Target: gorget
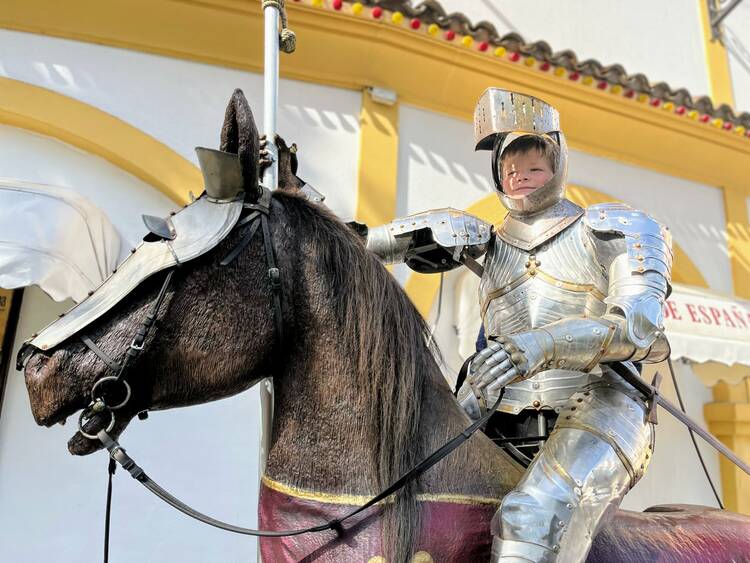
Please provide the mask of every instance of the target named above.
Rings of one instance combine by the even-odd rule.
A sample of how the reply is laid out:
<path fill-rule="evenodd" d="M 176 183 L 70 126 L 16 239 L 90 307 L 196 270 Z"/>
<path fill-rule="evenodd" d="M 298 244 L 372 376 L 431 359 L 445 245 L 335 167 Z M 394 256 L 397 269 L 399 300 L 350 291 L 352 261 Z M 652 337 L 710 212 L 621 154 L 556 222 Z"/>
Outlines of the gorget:
<path fill-rule="evenodd" d="M 528 251 L 542 244 L 562 231 L 572 224 L 584 214 L 584 210 L 580 207 L 566 199 L 563 199 L 540 212 L 529 215 L 507 215 L 504 221 L 496 231 L 497 236 L 507 243 L 517 248 Z"/>
<path fill-rule="evenodd" d="M 229 201 L 213 201 L 204 195 L 171 217 L 170 221 L 174 236 L 173 240 L 160 239 L 154 242 L 143 241 L 92 294 L 44 329 L 30 341 L 24 344 L 24 348 L 30 346 L 43 350 L 51 349 L 77 333 L 106 313 L 146 279 L 152 275 L 169 267 L 195 259 L 217 246 L 229 233 L 237 222 L 242 211 L 244 194 L 240 193 L 236 199 Z"/>

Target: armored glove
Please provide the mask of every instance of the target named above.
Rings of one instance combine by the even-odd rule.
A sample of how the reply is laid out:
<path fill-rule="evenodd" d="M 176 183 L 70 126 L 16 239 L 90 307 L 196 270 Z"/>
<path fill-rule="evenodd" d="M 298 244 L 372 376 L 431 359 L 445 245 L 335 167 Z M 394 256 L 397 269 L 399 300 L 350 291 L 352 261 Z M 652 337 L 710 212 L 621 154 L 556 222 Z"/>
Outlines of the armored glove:
<path fill-rule="evenodd" d="M 493 394 L 498 392 L 501 388 L 519 379 L 525 379 L 537 373 L 551 358 L 550 335 L 543 331 L 534 330 L 511 336 L 504 336 L 489 342 L 488 346 L 477 354 L 471 364 L 468 381 L 476 393 L 488 392 Z"/>

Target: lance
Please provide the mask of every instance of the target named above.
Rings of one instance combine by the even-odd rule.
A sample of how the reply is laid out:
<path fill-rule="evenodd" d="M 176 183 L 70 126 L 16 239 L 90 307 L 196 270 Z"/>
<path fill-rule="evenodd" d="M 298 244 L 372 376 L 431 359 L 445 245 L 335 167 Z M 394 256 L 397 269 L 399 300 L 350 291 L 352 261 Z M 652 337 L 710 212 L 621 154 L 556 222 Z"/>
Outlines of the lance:
<path fill-rule="evenodd" d="M 278 151 L 275 141 L 277 130 L 279 69 L 279 55 L 281 50 L 287 53 L 293 52 L 296 46 L 295 34 L 287 28 L 287 20 L 285 8 L 285 0 L 262 0 L 262 7 L 264 18 L 264 99 L 263 130 L 266 140 L 266 148 L 270 165 L 265 168 L 261 182 L 263 186 L 271 190 L 278 189 Z M 261 437 L 260 470 L 261 476 L 264 471 L 271 440 L 273 415 L 273 384 L 271 379 L 266 379 L 261 382 L 260 389 L 261 417 Z"/>

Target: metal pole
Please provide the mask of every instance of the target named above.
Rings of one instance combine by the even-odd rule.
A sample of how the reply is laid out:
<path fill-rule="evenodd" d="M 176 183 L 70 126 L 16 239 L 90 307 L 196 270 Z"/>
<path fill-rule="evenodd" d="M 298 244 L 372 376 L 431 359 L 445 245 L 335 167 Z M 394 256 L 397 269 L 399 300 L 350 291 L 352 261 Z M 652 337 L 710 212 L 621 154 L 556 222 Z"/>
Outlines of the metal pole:
<path fill-rule="evenodd" d="M 279 4 L 275 2 L 269 2 L 263 1 L 264 23 L 264 96 L 263 130 L 267 140 L 267 149 L 271 163 L 263 172 L 262 184 L 267 188 L 273 190 L 278 189 L 278 152 L 275 142 L 277 126 L 279 64 Z M 259 472 L 262 477 L 264 473 L 268 454 L 271 444 L 274 400 L 272 379 L 268 378 L 260 382 L 261 430 L 261 447 L 259 459 Z"/>
<path fill-rule="evenodd" d="M 279 69 L 279 12 L 277 3 L 263 3 L 265 28 L 264 35 L 265 42 L 264 49 L 264 111 L 263 128 L 267 141 L 267 148 L 271 165 L 265 169 L 262 181 L 263 185 L 269 189 L 274 190 L 278 188 L 278 151 L 274 141 L 277 130 L 278 93 Z"/>
<path fill-rule="evenodd" d="M 718 13 L 715 16 L 711 21 L 711 26 L 715 28 L 718 27 L 725 18 L 743 1 L 741 0 L 732 0 L 729 4 Z"/>

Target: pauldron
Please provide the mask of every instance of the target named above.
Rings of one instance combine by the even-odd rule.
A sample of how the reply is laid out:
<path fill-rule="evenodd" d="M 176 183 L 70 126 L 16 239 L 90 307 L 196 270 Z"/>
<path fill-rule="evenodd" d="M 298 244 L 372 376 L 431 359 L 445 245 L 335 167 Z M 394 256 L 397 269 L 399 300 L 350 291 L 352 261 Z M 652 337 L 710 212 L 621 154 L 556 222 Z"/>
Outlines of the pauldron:
<path fill-rule="evenodd" d="M 492 226 L 469 214 L 453 209 L 448 208 L 429 211 L 396 220 L 388 224 L 369 229 L 367 239 L 367 248 L 379 256 L 385 264 L 406 263 L 412 270 L 422 273 L 444 272 L 465 264 L 473 270 L 482 268 L 474 261 L 485 253 L 492 234 Z"/>
<path fill-rule="evenodd" d="M 663 305 L 671 290 L 670 278 L 673 259 L 671 234 L 668 229 L 643 212 L 634 210 L 623 204 L 602 204 L 589 207 L 584 220 L 587 226 L 595 235 L 611 235 L 624 237 L 626 252 L 614 257 L 609 268 L 609 292 L 605 302 L 608 306 L 608 312 L 620 312 L 627 319 L 627 338 L 638 348 L 648 348 L 662 335 Z"/>

